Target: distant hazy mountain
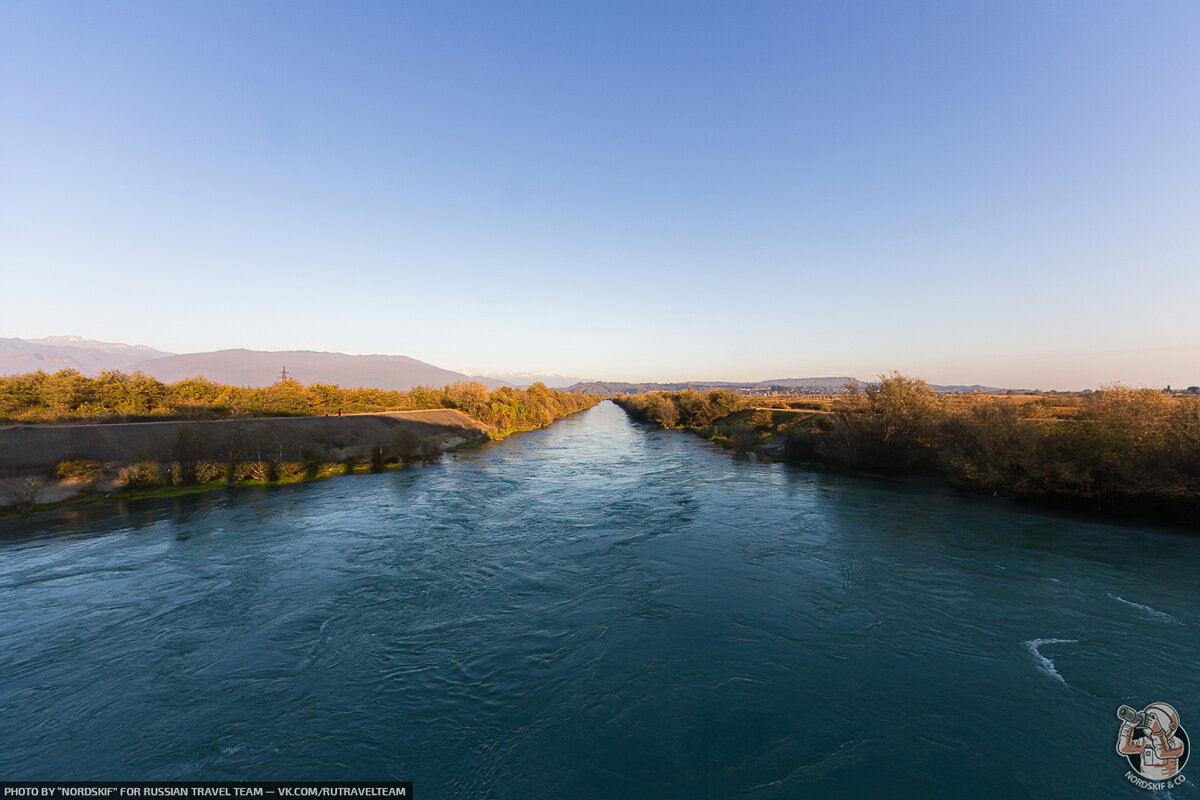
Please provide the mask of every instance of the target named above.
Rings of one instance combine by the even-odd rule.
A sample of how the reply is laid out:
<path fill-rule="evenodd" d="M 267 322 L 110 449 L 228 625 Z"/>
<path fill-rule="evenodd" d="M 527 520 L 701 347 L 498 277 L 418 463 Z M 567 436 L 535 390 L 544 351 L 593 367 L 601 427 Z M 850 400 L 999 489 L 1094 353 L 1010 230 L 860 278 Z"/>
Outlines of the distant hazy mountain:
<path fill-rule="evenodd" d="M 133 364 L 139 361 L 168 354 L 153 348 L 95 341 L 73 336 L 57 336 L 38 339 L 0 338 L 0 374 L 26 373 L 40 370 L 51 373 L 64 369 L 75 369 L 84 374 L 93 375 L 105 370 L 126 370 Z"/>
<path fill-rule="evenodd" d="M 976 391 L 987 394 L 1002 394 L 1008 390 L 999 388 L 980 385 L 941 385 L 931 384 L 930 386 L 938 392 L 949 393 L 956 393 L 969 394 Z M 1018 392 L 1024 390 L 1017 390 Z"/>
<path fill-rule="evenodd" d="M 46 337 L 26 340 L 31 344 L 64 348 L 73 348 L 85 350 L 94 350 L 121 356 L 136 355 L 146 358 L 173 354 L 142 345 L 131 345 L 98 341 L 76 336 L 67 335 Z"/>
<path fill-rule="evenodd" d="M 577 383 L 587 383 L 586 379 L 575 376 L 568 376 L 559 374 L 536 372 L 503 372 L 473 368 L 462 371 L 477 377 L 481 381 L 494 381 L 501 385 L 508 385 L 520 388 L 527 388 L 535 382 L 543 382 L 548 388 L 555 389 L 565 388 Z"/>
<path fill-rule="evenodd" d="M 848 377 L 821 377 L 817 378 L 797 378 L 775 379 L 758 382 L 737 382 L 703 381 L 668 383 L 580 382 L 569 387 L 570 391 L 599 395 L 634 394 L 655 391 L 681 391 L 691 388 L 701 392 L 716 388 L 721 388 L 746 394 L 758 394 L 796 392 L 812 394 L 838 393 L 853 379 Z M 936 391 L 948 393 L 969 393 L 976 390 L 988 393 L 1002 393 L 1002 389 L 977 385 L 967 386 L 930 385 Z"/>
<path fill-rule="evenodd" d="M 821 391 L 836 392 L 841 390 L 850 379 L 842 377 L 821 378 L 779 379 L 763 381 L 761 385 L 781 386 L 802 388 L 807 391 Z M 986 393 L 1001 393 L 1005 390 L 979 385 L 942 385 L 930 384 L 931 388 L 941 393 L 970 393 L 974 391 L 980 391 Z M 862 383 L 875 383 L 871 381 Z"/>
<path fill-rule="evenodd" d="M 277 381 L 285 367 L 289 376 L 303 383 L 331 383 L 349 387 L 360 386 L 403 391 L 418 385 L 441 386 L 459 381 L 477 380 L 494 388 L 501 386 L 525 387 L 540 381 L 552 388 L 602 395 L 625 394 L 652 391 L 679 391 L 692 387 L 701 392 L 718 387 L 751 394 L 782 392 L 826 393 L 840 391 L 850 377 L 783 378 L 757 382 L 702 381 L 667 383 L 588 382 L 573 376 L 534 372 L 505 372 L 471 369 L 469 374 L 448 370 L 404 356 L 386 355 L 361 356 L 313 351 L 257 351 L 241 349 L 177 355 L 142 346 L 96 341 L 74 336 L 56 336 L 39 339 L 0 338 L 0 375 L 30 372 L 40 370 L 51 373 L 68 368 L 93 376 L 105 370 L 140 371 L 166 382 L 203 375 L 214 381 L 238 385 L 265 386 Z M 942 392 L 1002 392 L 993 386 L 932 386 Z"/>
<path fill-rule="evenodd" d="M 240 385 L 264 386 L 274 383 L 286 366 L 289 375 L 304 383 L 335 383 L 340 385 L 405 390 L 417 385 L 441 386 L 459 381 L 478 380 L 493 387 L 509 384 L 491 377 L 474 378 L 404 356 L 377 355 L 363 356 L 307 351 L 266 352 L 240 349 L 190 354 L 173 354 L 147 347 L 96 341 L 74 336 L 55 336 L 38 339 L 0 338 L 0 375 L 42 371 L 53 373 L 63 369 L 74 369 L 86 375 L 94 376 L 105 370 L 140 371 L 166 382 L 203 375 L 215 381 Z"/>
<path fill-rule="evenodd" d="M 503 387 L 514 388 L 518 388 L 513 384 L 500 379 L 483 374 L 472 373 L 463 373 L 468 375 L 471 380 L 483 383 L 492 388 L 499 388 Z"/>
<path fill-rule="evenodd" d="M 825 391 L 832 392 L 839 391 L 852 379 L 847 377 L 819 377 L 815 378 L 789 378 L 773 379 L 761 382 L 757 385 L 764 386 L 783 387 L 801 389 L 809 391 Z"/>
<path fill-rule="evenodd" d="M 221 383 L 252 386 L 267 386 L 280 379 L 282 371 L 286 368 L 288 376 L 304 384 L 327 383 L 350 387 L 360 386 L 390 390 L 406 390 L 418 385 L 442 386 L 453 382 L 471 380 L 466 375 L 437 367 L 405 356 L 381 355 L 355 355 L 310 351 L 258 351 L 235 349 L 210 352 L 162 357 L 137 362 L 133 367 L 166 383 L 200 375 Z"/>
<path fill-rule="evenodd" d="M 666 383 L 582 382 L 570 386 L 568 390 L 591 394 L 629 394 L 653 391 L 681 391 L 691 388 L 702 391 L 719 388 L 745 393 L 795 392 L 822 393 L 839 391 L 851 379 L 846 377 L 783 379 L 755 382 L 698 381 Z"/>

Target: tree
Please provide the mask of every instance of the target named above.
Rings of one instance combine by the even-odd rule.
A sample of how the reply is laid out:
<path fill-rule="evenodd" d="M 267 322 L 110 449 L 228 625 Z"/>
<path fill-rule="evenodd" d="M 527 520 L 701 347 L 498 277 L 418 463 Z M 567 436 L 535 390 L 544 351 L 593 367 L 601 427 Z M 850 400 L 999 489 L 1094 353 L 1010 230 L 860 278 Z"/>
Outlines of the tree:
<path fill-rule="evenodd" d="M 921 379 L 906 377 L 894 371 L 886 375 L 881 375 L 878 384 L 865 388 L 869 412 L 879 417 L 883 428 L 883 440 L 888 441 L 902 433 L 918 441 L 929 432 L 925 429 L 935 418 L 942 405 L 940 396 Z"/>
<path fill-rule="evenodd" d="M 475 381 L 460 381 L 446 387 L 445 394 L 447 404 L 454 408 L 460 409 L 469 416 L 479 419 L 483 418 L 488 410 L 490 405 L 489 391 L 485 384 Z"/>
<path fill-rule="evenodd" d="M 93 398 L 91 381 L 73 369 L 63 369 L 48 378 L 43 391 L 51 411 L 60 416 L 70 416 L 86 403 L 90 402 Z"/>
<path fill-rule="evenodd" d="M 660 394 L 651 410 L 650 419 L 665 428 L 673 428 L 680 422 L 680 412 L 672 398 L 665 394 Z"/>

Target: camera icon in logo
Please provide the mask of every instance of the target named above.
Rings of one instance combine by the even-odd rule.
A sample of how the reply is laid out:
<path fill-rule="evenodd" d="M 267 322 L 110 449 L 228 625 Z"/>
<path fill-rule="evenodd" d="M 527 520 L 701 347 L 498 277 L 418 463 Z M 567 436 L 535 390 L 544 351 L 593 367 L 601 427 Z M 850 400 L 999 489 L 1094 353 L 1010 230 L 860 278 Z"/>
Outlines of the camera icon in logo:
<path fill-rule="evenodd" d="M 1165 702 L 1154 702 L 1139 711 L 1124 704 L 1117 710 L 1117 717 L 1122 721 L 1116 748 L 1117 752 L 1125 757 L 1133 771 L 1149 781 L 1166 781 L 1179 774 L 1186 764 L 1190 749 L 1189 741 L 1185 730 L 1180 726 L 1178 712 Z"/>

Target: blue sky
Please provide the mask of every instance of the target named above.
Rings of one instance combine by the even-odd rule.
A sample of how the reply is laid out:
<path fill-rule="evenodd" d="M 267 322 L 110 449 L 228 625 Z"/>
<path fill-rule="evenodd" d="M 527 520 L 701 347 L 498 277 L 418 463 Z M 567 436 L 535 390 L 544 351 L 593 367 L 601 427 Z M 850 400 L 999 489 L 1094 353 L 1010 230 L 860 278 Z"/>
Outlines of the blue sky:
<path fill-rule="evenodd" d="M 73 334 L 182 352 L 235 347 L 405 354 L 443 366 L 542 371 L 631 380 L 730 379 L 876 374 L 894 368 L 938 382 L 1074 388 L 1120 381 L 1137 385 L 1200 384 L 1200 4 L 1193 2 L 787 2 L 701 3 L 217 2 L 73 3 L 0 1 L 0 337 Z"/>

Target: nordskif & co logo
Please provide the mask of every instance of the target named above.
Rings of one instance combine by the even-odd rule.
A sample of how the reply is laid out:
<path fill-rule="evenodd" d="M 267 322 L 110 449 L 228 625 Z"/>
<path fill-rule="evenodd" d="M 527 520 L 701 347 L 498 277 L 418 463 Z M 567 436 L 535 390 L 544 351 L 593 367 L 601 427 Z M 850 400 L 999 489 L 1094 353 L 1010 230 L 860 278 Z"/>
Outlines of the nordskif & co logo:
<path fill-rule="evenodd" d="M 1153 702 L 1139 712 L 1126 704 L 1119 707 L 1116 715 L 1122 721 L 1116 747 L 1117 753 L 1125 757 L 1131 769 L 1124 777 L 1141 788 L 1158 791 L 1180 785 L 1186 780 L 1182 772 L 1190 752 L 1190 743 L 1186 732 L 1180 724 L 1178 712 L 1165 702 Z"/>

